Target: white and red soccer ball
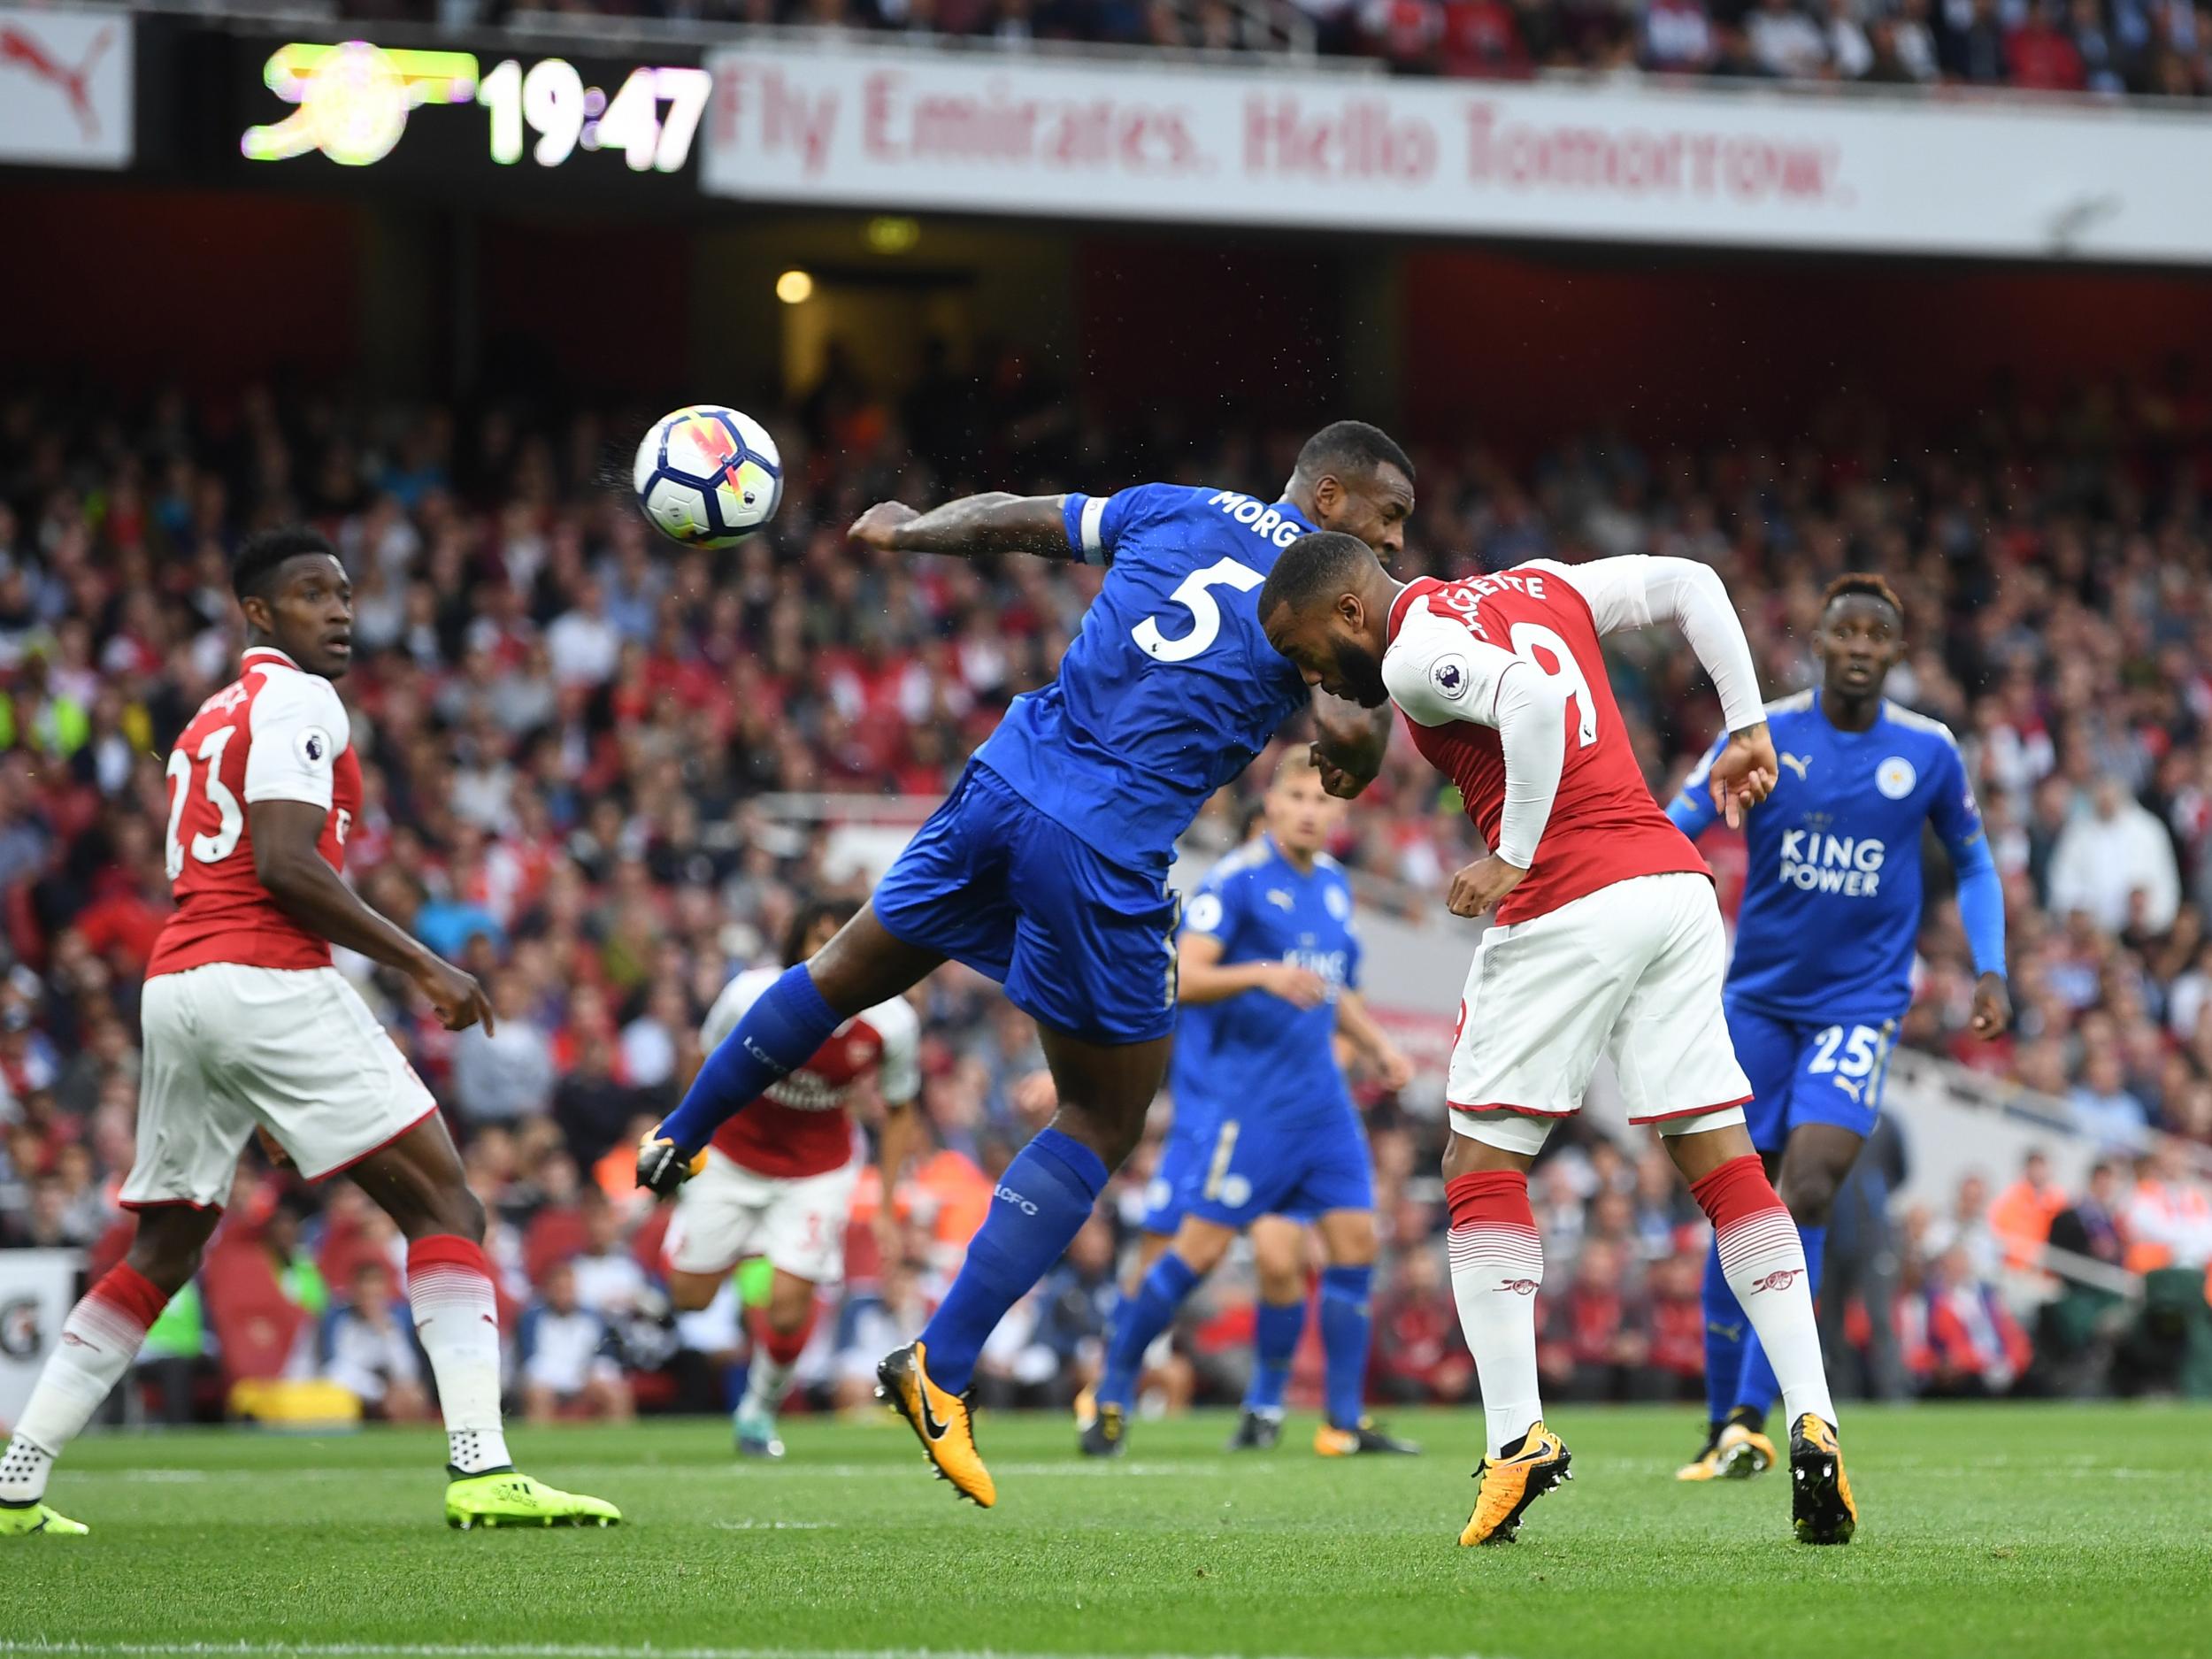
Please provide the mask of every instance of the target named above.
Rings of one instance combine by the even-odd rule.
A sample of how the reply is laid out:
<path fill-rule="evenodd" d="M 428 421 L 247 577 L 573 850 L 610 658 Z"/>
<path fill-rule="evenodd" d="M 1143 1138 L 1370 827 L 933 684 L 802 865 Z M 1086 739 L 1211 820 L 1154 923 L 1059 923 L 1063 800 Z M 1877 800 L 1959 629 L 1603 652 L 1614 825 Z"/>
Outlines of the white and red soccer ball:
<path fill-rule="evenodd" d="M 691 405 L 664 417 L 648 431 L 636 451 L 633 483 L 641 510 L 664 534 L 689 547 L 718 548 L 731 545 L 756 531 L 773 515 L 780 503 L 783 482 L 780 457 L 776 444 L 759 423 L 739 411 L 718 405 Z"/>

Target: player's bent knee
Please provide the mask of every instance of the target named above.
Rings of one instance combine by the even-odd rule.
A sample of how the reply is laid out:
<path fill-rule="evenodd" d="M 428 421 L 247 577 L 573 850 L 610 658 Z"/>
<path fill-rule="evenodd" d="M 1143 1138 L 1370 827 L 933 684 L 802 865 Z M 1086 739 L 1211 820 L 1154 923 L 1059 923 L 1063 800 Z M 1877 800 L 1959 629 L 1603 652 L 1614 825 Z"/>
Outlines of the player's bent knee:
<path fill-rule="evenodd" d="M 1324 1251 L 1331 1266 L 1371 1266 L 1375 1261 L 1379 1249 L 1372 1215 L 1368 1212 L 1347 1211 L 1325 1218 L 1321 1229 Z"/>
<path fill-rule="evenodd" d="M 764 1321 L 771 1333 L 782 1337 L 795 1337 L 807 1331 L 815 1312 L 815 1286 L 809 1283 L 802 1294 L 786 1295 L 780 1286 L 764 1310 Z"/>
<path fill-rule="evenodd" d="M 1549 1119 L 1521 1112 L 1497 1110 L 1475 1113 L 1454 1110 L 1449 1113 L 1453 1133 L 1444 1156 L 1443 1172 L 1448 1180 L 1460 1175 L 1525 1169 L 1543 1148 L 1551 1126 Z"/>
<path fill-rule="evenodd" d="M 703 1310 L 713 1302 L 723 1281 L 722 1276 L 672 1271 L 668 1277 L 668 1288 L 671 1303 L 678 1312 L 693 1312 Z"/>
<path fill-rule="evenodd" d="M 1094 1151 L 1110 1170 L 1118 1168 L 1136 1148 L 1143 1135 L 1147 1102 L 1138 1104 L 1133 1110 L 1073 1102 L 1064 1096 L 1053 1126 Z"/>
<path fill-rule="evenodd" d="M 426 1231 L 451 1234 L 480 1245 L 487 1232 L 487 1213 L 482 1203 L 465 1185 L 457 1184 L 436 1193 L 432 1207 L 432 1224 Z"/>
<path fill-rule="evenodd" d="M 1670 1156 L 1686 1179 L 1695 1181 L 1726 1162 L 1753 1153 L 1745 1115 L 1740 1106 L 1729 1106 L 1711 1111 L 1663 1119 L 1656 1125 Z"/>
<path fill-rule="evenodd" d="M 125 1258 L 129 1266 L 165 1294 L 173 1297 L 197 1274 L 204 1254 L 204 1246 L 198 1242 L 162 1242 L 150 1245 L 142 1238 L 134 1243 Z"/>
<path fill-rule="evenodd" d="M 1804 1225 L 1824 1226 L 1828 1224 L 1840 1182 L 1830 1171 L 1798 1172 L 1786 1165 L 1778 1193 L 1794 1221 Z"/>
<path fill-rule="evenodd" d="M 219 1211 L 167 1205 L 141 1210 L 137 1230 L 126 1257 L 128 1265 L 166 1294 L 173 1296 L 196 1275 L 202 1262 L 205 1242 L 221 1217 Z"/>

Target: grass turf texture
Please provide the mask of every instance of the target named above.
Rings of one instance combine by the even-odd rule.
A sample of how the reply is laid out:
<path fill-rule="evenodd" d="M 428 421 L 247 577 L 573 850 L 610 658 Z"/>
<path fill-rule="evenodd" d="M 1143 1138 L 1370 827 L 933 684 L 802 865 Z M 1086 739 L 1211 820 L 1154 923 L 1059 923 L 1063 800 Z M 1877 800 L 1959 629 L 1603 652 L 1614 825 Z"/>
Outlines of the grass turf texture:
<path fill-rule="evenodd" d="M 1136 1425 L 1124 1461 L 1080 1463 L 1067 1419 L 983 1414 L 980 1441 L 1001 1484 L 998 1509 L 980 1513 L 927 1476 L 906 1427 L 790 1419 L 785 1464 L 735 1463 L 718 1422 L 516 1432 L 524 1469 L 620 1503 L 628 1524 L 611 1531 L 453 1533 L 442 1522 L 441 1435 L 424 1429 L 316 1440 L 225 1432 L 88 1438 L 57 1470 L 56 1507 L 95 1527 L 92 1538 L 0 1542 L 0 1655 L 74 1644 L 81 1653 L 176 1652 L 195 1642 L 375 1655 L 426 1645 L 488 1654 L 586 1646 L 600 1659 L 691 1647 L 712 1656 L 914 1652 L 1125 1655 L 2212 1655 L 2212 1411 L 2183 1408 L 1937 1408 L 1850 1412 L 1844 1434 L 1863 1524 L 1848 1548 L 1809 1549 L 1788 1537 L 1786 1477 L 1686 1487 L 1671 1479 L 1698 1432 L 1694 1411 L 1563 1410 L 1578 1479 L 1532 1509 L 1519 1545 L 1461 1551 L 1480 1413 L 1399 1414 L 1392 1425 L 1429 1444 L 1421 1459 L 1318 1460 L 1308 1449 L 1313 1423 L 1294 1417 L 1275 1453 L 1226 1455 L 1226 1415 Z"/>

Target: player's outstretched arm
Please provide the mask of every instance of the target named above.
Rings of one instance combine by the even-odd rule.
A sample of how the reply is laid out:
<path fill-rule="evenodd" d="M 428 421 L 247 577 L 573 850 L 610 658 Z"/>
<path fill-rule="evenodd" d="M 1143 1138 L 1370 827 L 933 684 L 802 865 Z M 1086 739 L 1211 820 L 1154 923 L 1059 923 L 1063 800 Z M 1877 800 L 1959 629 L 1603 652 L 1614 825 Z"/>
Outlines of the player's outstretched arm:
<path fill-rule="evenodd" d="M 1317 689 L 1313 693 L 1312 710 L 1317 736 L 1311 749 L 1311 757 L 1328 794 L 1338 798 L 1354 799 L 1379 775 L 1386 755 L 1391 728 L 1390 705 L 1371 710 Z"/>
<path fill-rule="evenodd" d="M 1023 497 L 1003 493 L 989 493 L 955 500 L 924 512 L 897 502 L 879 503 L 864 512 L 848 530 L 851 539 L 880 550 L 941 554 L 964 557 L 1018 553 L 1064 559 L 1075 558 L 1066 524 L 1064 495 Z"/>
<path fill-rule="evenodd" d="M 486 995 L 473 977 L 440 957 L 360 899 L 321 856 L 317 848 L 328 811 L 323 805 L 300 801 L 268 799 L 249 803 L 247 814 L 257 877 L 278 907 L 295 920 L 334 944 L 354 950 L 406 974 L 425 994 L 449 1030 L 461 1031 L 480 1020 L 488 1033 L 494 1019 Z"/>

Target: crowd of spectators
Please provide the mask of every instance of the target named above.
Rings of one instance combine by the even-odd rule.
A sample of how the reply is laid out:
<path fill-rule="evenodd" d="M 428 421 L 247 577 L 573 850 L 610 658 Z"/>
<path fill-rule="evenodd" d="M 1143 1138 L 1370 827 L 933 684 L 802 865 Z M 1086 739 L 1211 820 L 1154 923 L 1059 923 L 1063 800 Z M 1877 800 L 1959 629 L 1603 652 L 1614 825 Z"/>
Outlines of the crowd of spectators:
<path fill-rule="evenodd" d="M 77 407 L 64 396 L 6 395 L 0 411 L 0 1244 L 122 1245 L 114 1191 L 132 1156 L 140 976 L 165 912 L 165 748 L 201 699 L 232 677 L 240 633 L 225 557 L 247 529 L 302 517 L 330 529 L 357 584 L 356 664 L 343 683 L 365 772 L 349 867 L 372 901 L 485 979 L 499 1031 L 449 1036 L 406 987 L 346 962 L 449 1110 L 504 1278 L 519 1400 L 537 1415 L 718 1403 L 743 1340 L 731 1306 L 672 1320 L 658 1285 L 660 1217 L 630 1188 L 630 1147 L 698 1062 L 698 1018 L 731 972 L 764 958 L 799 894 L 857 890 L 825 823 L 786 810 L 790 795 L 933 796 L 1015 694 L 1048 677 L 1100 574 L 1045 560 L 902 560 L 856 551 L 840 527 L 873 499 L 1173 478 L 1267 491 L 1288 474 L 1300 432 L 1239 430 L 1200 442 L 1108 428 L 1007 362 L 972 379 L 941 369 L 895 400 L 841 358 L 813 394 L 774 419 L 790 481 L 771 528 L 730 554 L 680 553 L 649 541 L 606 465 L 648 411 L 350 407 L 320 394 Z M 1824 581 L 1844 567 L 1879 568 L 1903 596 L 1913 647 L 1889 690 L 1960 733 L 2008 891 L 2016 1033 L 1993 1045 L 1964 1037 L 1971 979 L 1955 911 L 1937 881 L 1906 1041 L 2037 1091 L 2106 1152 L 2102 1186 L 2039 1207 L 2073 1218 L 2050 1238 L 2138 1271 L 2204 1271 L 2212 1246 L 2198 1163 L 2212 1133 L 2212 408 L 2180 369 L 2045 411 L 2007 405 L 1931 444 L 1902 442 L 1866 411 L 1825 411 L 1801 441 L 1673 451 L 1592 436 L 1518 466 L 1477 443 L 1415 443 L 1420 497 L 1402 574 L 1645 550 L 1704 559 L 1727 578 L 1772 695 L 1811 682 L 1808 640 Z M 1001 1168 L 1046 1114 L 1034 1029 L 984 980 L 956 967 L 922 987 L 925 1142 L 895 1194 L 864 1179 L 851 1225 L 851 1282 L 827 1301 L 800 1376 L 818 1405 L 864 1402 L 875 1356 L 917 1328 L 958 1262 Z M 332 1379 L 390 1416 L 421 1410 L 423 1375 L 392 1310 L 402 1263 L 391 1229 L 346 1182 L 311 1194 L 250 1154 L 222 1242 L 270 1288 L 251 1321 L 211 1278 L 148 1351 L 168 1384 L 218 1348 L 224 1368 Z M 1552 1268 L 1541 1363 L 1559 1390 L 1639 1398 L 1694 1391 L 1703 1226 L 1653 1148 L 1583 1131 L 1540 1164 L 1535 1186 Z M 1828 1299 L 1838 1345 L 1864 1353 L 1874 1388 L 2008 1388 L 2029 1374 L 1986 1258 L 1987 1189 L 1941 1224 L 1892 1215 L 1878 1187 L 1866 1205 L 1864 1261 L 1903 1263 Z M 1384 1240 L 1375 1390 L 1398 1399 L 1460 1398 L 1470 1380 L 1441 1265 L 1433 1102 L 1371 1100 Z M 997 1400 L 1062 1399 L 1090 1365 L 1155 1148 L 1146 1148 L 1057 1271 L 993 1339 L 983 1386 Z M 1432 895 L 1476 849 L 1455 801 L 1402 744 L 1336 849 L 1384 895 Z M 1670 791 L 1714 730 L 1717 707 L 1679 640 L 1622 640 L 1615 685 L 1655 791 Z M 1234 1273 L 1194 1304 L 1173 1394 L 1233 1388 L 1251 1309 Z M 1225 850 L 1254 804 L 1249 785 L 1225 791 L 1193 829 L 1194 851 Z M 1705 841 L 1732 911 L 1742 851 L 1724 832 Z"/>
<path fill-rule="evenodd" d="M 2212 94 L 2212 12 L 2199 0 L 564 0 L 539 10 L 633 12 L 757 25 L 787 25 L 907 40 L 966 38 L 1018 51 L 1045 41 L 1223 51 L 1266 50 L 1310 38 L 1322 55 L 1375 58 L 1397 73 L 1513 80 L 1558 69 L 1605 75 L 1694 76 L 2192 97 Z M 433 17 L 452 25 L 489 20 L 511 8 L 472 0 L 349 0 L 348 13 L 369 19 Z"/>

